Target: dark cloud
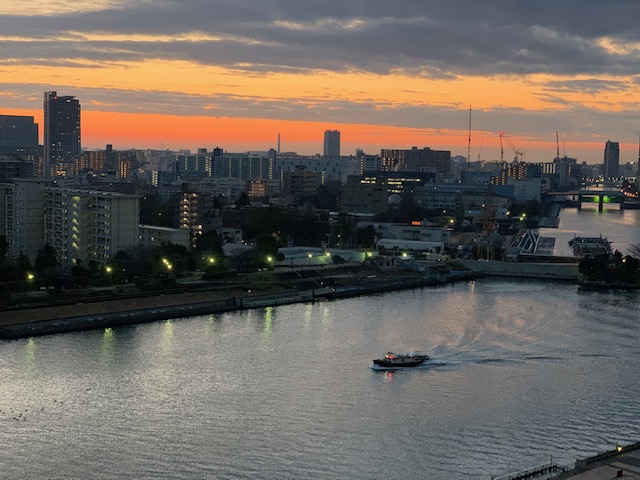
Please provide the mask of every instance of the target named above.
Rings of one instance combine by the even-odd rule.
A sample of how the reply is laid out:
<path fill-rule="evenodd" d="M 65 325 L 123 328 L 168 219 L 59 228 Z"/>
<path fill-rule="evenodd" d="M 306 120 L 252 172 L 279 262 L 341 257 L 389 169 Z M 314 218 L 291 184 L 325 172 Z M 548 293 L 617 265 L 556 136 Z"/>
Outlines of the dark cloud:
<path fill-rule="evenodd" d="M 459 0 L 439 1 L 327 0 L 315 2 L 292 0 L 236 0 L 232 2 L 218 0 L 132 1 L 121 6 L 99 11 L 46 16 L 0 16 L 0 32 L 6 36 L 27 36 L 45 42 L 15 42 L 0 48 L 0 58 L 19 58 L 23 60 L 72 58 L 115 61 L 154 57 L 192 60 L 207 65 L 235 66 L 255 71 L 292 71 L 311 69 L 342 71 L 354 69 L 384 74 L 396 70 L 442 76 L 457 74 L 528 74 L 532 73 L 577 74 L 628 74 L 637 72 L 639 65 L 637 52 L 608 54 L 598 41 L 604 36 L 618 42 L 639 42 L 640 2 L 586 0 L 519 2 L 500 0 L 477 2 Z M 177 36 L 197 32 L 221 37 L 219 42 L 195 42 L 185 41 L 151 42 L 57 41 L 61 35 L 68 36 L 70 32 L 162 35 Z"/>

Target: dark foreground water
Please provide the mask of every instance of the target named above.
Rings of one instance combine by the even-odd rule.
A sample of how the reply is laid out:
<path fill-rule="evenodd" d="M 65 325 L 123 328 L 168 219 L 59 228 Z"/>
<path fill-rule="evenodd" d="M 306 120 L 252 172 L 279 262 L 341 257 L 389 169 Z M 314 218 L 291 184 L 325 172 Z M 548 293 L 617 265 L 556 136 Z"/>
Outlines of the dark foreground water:
<path fill-rule="evenodd" d="M 0 465 L 2 478 L 267 478 L 301 479 L 328 478 L 483 479 L 552 460 L 564 463 L 640 439 L 640 325 L 638 293 L 594 293 L 564 284 L 486 280 L 473 283 L 306 305 L 295 305 L 113 329 L 0 343 Z M 371 359 L 389 350 L 425 350 L 434 358 L 427 367 L 390 373 L 370 370 Z"/>

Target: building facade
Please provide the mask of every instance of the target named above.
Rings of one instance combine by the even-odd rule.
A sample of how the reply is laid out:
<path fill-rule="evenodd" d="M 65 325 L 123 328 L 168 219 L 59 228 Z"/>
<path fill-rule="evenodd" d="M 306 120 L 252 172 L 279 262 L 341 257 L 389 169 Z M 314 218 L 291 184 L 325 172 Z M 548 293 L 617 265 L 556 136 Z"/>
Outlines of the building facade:
<path fill-rule="evenodd" d="M 340 157 L 341 142 L 341 138 L 340 131 L 336 130 L 326 130 L 324 133 L 323 156 L 326 157 Z"/>
<path fill-rule="evenodd" d="M 139 220 L 140 216 L 140 197 L 136 195 L 127 195 L 109 192 L 103 192 L 50 187 L 44 189 L 43 199 L 44 213 L 44 240 L 42 244 L 48 244 L 54 248 L 59 262 L 66 268 L 95 261 L 97 265 L 103 266 L 113 258 L 118 251 L 130 249 L 138 245 L 140 238 Z"/>
<path fill-rule="evenodd" d="M 614 142 L 607 140 L 604 151 L 603 174 L 604 179 L 613 179 L 619 177 L 619 159 L 620 155 L 618 142 Z"/>
<path fill-rule="evenodd" d="M 34 123 L 34 116 L 27 116 L 0 115 L 0 156 L 19 156 L 23 158 L 35 155 L 39 147 L 38 138 L 38 124 Z"/>
<path fill-rule="evenodd" d="M 80 102 L 72 96 L 58 96 L 56 91 L 44 92 L 44 164 L 46 176 L 68 176 L 69 168 L 76 168 L 78 160 L 81 154 Z"/>

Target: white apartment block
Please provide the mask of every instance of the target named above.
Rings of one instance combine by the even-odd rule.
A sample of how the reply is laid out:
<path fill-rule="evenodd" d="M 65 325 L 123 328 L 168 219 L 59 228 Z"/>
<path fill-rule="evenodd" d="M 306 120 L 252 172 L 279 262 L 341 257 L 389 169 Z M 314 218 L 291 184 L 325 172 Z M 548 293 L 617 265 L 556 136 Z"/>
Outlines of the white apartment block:
<path fill-rule="evenodd" d="M 179 229 L 148 225 L 140 225 L 140 242 L 144 248 L 151 248 L 159 246 L 163 244 L 169 244 L 181 245 L 188 249 L 191 248 L 191 237 L 189 229 Z"/>
<path fill-rule="evenodd" d="M 44 189 L 43 202 L 44 209 L 40 209 L 39 216 L 44 228 L 44 238 L 39 247 L 48 244 L 54 248 L 62 265 L 68 267 L 93 261 L 102 266 L 112 259 L 118 251 L 132 248 L 139 244 L 140 232 L 139 222 L 140 214 L 140 198 L 135 195 L 125 195 L 116 193 L 54 188 Z M 44 222 L 42 212 L 44 210 Z"/>

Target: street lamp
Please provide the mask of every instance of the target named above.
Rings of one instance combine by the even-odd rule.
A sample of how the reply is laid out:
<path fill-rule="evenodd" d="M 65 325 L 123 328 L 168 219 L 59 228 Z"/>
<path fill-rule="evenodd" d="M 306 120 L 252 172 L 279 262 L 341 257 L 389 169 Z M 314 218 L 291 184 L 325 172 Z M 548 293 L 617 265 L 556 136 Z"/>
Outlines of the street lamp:
<path fill-rule="evenodd" d="M 167 270 L 170 271 L 172 270 L 173 266 L 169 260 L 165 258 L 163 258 L 161 259 Z"/>
<path fill-rule="evenodd" d="M 26 279 L 28 286 L 29 290 L 31 290 L 33 282 L 35 278 L 35 274 L 31 272 L 26 272 Z"/>

